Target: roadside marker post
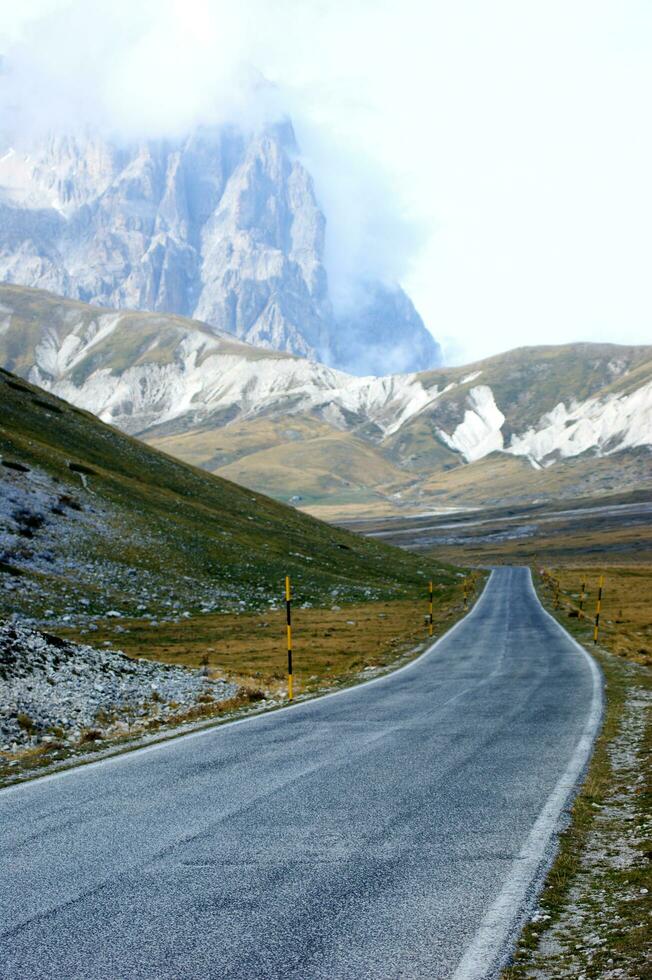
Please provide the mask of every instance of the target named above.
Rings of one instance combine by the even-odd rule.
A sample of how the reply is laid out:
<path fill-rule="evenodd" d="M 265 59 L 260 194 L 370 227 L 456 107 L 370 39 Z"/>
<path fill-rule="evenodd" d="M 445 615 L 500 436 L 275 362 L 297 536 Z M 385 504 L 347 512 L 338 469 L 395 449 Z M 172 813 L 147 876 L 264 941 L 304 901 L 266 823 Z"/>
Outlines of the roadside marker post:
<path fill-rule="evenodd" d="M 602 592 L 604 581 L 604 576 L 601 575 L 599 580 L 597 601 L 596 602 L 596 607 L 594 629 L 593 640 L 594 644 L 597 644 L 599 632 L 599 625 L 602 597 Z"/>
<path fill-rule="evenodd" d="M 289 575 L 285 577 L 285 583 L 286 614 L 287 632 L 287 644 L 288 666 L 288 699 L 293 700 L 293 678 L 292 655 L 292 636 L 291 613 L 291 588 Z"/>
<path fill-rule="evenodd" d="M 431 580 L 429 583 L 429 614 L 428 618 L 429 636 L 433 636 L 433 583 Z"/>
<path fill-rule="evenodd" d="M 581 590 L 579 602 L 579 608 L 581 614 L 583 612 L 583 608 L 584 600 L 586 596 L 586 581 L 583 581 L 581 585 Z"/>

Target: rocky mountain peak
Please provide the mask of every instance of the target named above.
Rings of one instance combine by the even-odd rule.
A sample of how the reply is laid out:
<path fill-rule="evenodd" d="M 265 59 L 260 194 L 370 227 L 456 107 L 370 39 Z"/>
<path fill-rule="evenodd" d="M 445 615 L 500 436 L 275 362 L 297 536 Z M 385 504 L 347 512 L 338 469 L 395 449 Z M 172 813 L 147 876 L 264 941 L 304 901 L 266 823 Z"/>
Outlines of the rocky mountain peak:
<path fill-rule="evenodd" d="M 203 127 L 182 138 L 115 144 L 94 134 L 56 135 L 28 151 L 10 147 L 0 159 L 0 280 L 43 288 L 97 305 L 188 315 L 254 344 L 309 357 L 360 374 L 417 370 L 437 365 L 440 351 L 404 291 L 374 282 L 360 284 L 361 302 L 345 315 L 338 315 L 331 302 L 324 260 L 326 219 L 319 206 L 312 178 L 302 163 L 291 123 L 287 120 L 249 135 L 232 126 Z"/>

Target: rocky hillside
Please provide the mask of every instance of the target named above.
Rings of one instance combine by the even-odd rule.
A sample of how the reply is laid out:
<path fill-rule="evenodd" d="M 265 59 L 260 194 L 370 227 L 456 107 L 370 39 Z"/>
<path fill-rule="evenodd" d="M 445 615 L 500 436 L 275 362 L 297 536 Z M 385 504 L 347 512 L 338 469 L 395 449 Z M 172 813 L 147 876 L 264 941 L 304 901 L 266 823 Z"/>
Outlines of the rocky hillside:
<path fill-rule="evenodd" d="M 130 616 L 155 622 L 174 622 L 204 612 L 275 608 L 282 602 L 284 575 L 292 575 L 298 600 L 309 604 L 410 594 L 432 568 L 414 557 L 337 530 L 270 499 L 164 455 L 100 422 L 93 416 L 5 372 L 0 374 L 0 617 L 16 614 L 33 624 L 65 625 L 88 631 L 101 620 L 111 622 L 119 634 L 120 618 Z"/>
<path fill-rule="evenodd" d="M 320 209 L 311 177 L 301 162 L 291 125 L 285 122 L 249 136 L 232 127 L 204 128 L 182 139 L 117 145 L 95 136 L 60 135 L 26 149 L 0 146 L 0 281 L 40 287 L 97 305 L 184 315 L 259 346 L 311 357 L 359 374 L 425 369 L 440 363 L 439 349 L 403 290 L 373 282 L 358 282 L 359 301 L 353 315 L 333 310 L 324 263 L 326 220 Z"/>
<path fill-rule="evenodd" d="M 185 318 L 104 310 L 21 287 L 0 285 L 0 363 L 54 393 L 170 453 L 240 483 L 326 515 L 366 513 L 370 507 L 386 512 L 558 496 L 585 495 L 639 487 L 649 482 L 652 438 L 652 347 L 586 344 L 518 349 L 465 367 L 361 379 L 307 360 L 256 348 Z"/>

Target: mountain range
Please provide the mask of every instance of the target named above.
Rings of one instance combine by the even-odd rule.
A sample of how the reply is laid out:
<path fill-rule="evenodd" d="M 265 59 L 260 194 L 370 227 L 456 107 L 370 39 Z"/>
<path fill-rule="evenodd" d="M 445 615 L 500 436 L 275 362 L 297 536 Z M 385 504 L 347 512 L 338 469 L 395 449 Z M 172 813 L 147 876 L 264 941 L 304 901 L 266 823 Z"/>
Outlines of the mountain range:
<path fill-rule="evenodd" d="M 162 450 L 239 483 L 327 517 L 402 512 L 599 493 L 648 485 L 652 460 L 652 346 L 585 344 L 522 348 L 466 366 L 377 377 L 357 377 L 307 359 L 250 345 L 199 321 L 156 313 L 133 313 L 100 308 L 25 287 L 0 285 L 0 365 Z"/>
<path fill-rule="evenodd" d="M 0 149 L 0 281 L 42 288 L 96 305 L 183 315 L 199 319 L 207 326 L 259 346 L 305 356 L 360 375 L 421 370 L 441 363 L 440 349 L 401 286 L 352 277 L 355 307 L 333 307 L 324 259 L 328 223 L 318 203 L 312 178 L 302 162 L 292 126 L 288 120 L 248 134 L 233 126 L 203 127 L 182 138 L 117 142 L 92 133 L 58 134 L 26 147 L 7 145 Z"/>

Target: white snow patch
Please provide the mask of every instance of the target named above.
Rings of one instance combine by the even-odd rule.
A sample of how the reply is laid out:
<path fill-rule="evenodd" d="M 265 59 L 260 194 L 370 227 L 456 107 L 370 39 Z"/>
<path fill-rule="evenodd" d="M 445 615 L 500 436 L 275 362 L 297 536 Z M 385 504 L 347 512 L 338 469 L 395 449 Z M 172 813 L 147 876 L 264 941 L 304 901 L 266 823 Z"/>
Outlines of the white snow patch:
<path fill-rule="evenodd" d="M 266 413 L 278 414 L 315 413 L 341 430 L 372 421 L 385 436 L 392 433 L 442 394 L 436 387 L 425 388 L 416 374 L 357 378 L 312 361 L 260 351 L 227 337 L 213 336 L 191 328 L 181 335 L 171 363 L 151 362 L 130 367 L 117 376 L 106 369 L 97 369 L 78 388 L 70 379 L 70 371 L 117 326 L 123 314 L 99 317 L 91 325 L 78 324 L 62 338 L 54 327 L 47 332 L 38 346 L 30 380 L 66 399 L 132 432 L 191 413 L 205 415 L 220 409 L 237 409 L 237 419 L 247 419 Z"/>
<path fill-rule="evenodd" d="M 609 455 L 624 449 L 652 444 L 652 381 L 631 393 L 623 395 L 611 394 L 602 398 L 591 398 L 583 402 L 572 402 L 568 407 L 563 403 L 558 403 L 552 411 L 544 415 L 536 428 L 532 427 L 520 435 L 514 435 L 506 451 L 515 455 L 525 455 L 545 465 L 555 461 L 549 458 L 554 455 L 563 458 L 573 457 L 593 449 L 600 454 Z"/>
<path fill-rule="evenodd" d="M 503 449 L 503 438 L 501 430 L 505 417 L 496 405 L 491 387 L 485 385 L 473 387 L 466 398 L 470 408 L 465 411 L 464 420 L 457 426 L 451 436 L 439 429 L 438 434 L 450 448 L 461 453 L 467 462 L 472 462 L 480 459 L 494 451 Z"/>
<path fill-rule="evenodd" d="M 44 372 L 54 378 L 61 378 L 84 358 L 94 346 L 114 331 L 123 314 L 100 315 L 87 326 L 81 321 L 61 340 L 55 327 L 48 327 L 44 336 L 35 349 L 36 370 Z"/>

